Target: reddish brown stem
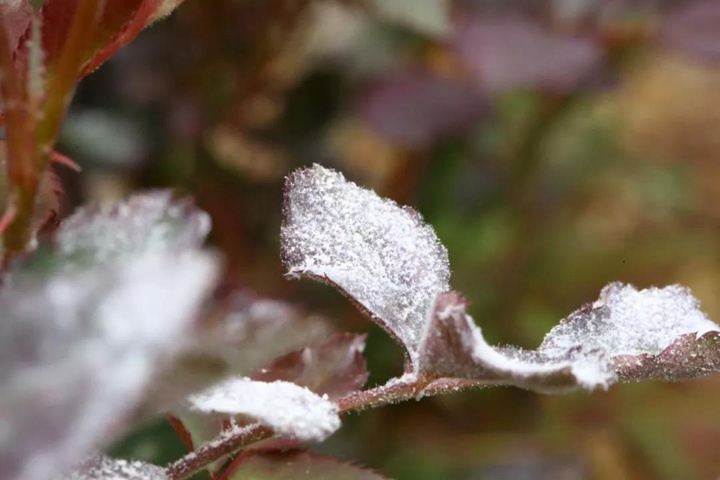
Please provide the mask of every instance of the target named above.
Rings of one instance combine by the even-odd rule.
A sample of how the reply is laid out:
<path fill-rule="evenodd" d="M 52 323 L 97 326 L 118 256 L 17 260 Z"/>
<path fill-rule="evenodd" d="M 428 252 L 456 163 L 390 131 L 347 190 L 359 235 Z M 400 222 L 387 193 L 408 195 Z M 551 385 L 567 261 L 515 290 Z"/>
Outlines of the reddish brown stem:
<path fill-rule="evenodd" d="M 166 471 L 169 480 L 180 480 L 188 478 L 216 461 L 236 452 L 248 445 L 270 437 L 275 433 L 270 428 L 258 424 L 240 429 L 233 433 L 232 431 L 223 433 L 219 439 L 199 447 L 196 451 L 192 452 L 169 466 Z"/>
<path fill-rule="evenodd" d="M 13 60 L 13 45 L 6 18 L 2 17 L 0 23 L 0 63 L 2 96 L 4 101 L 4 114 L 6 122 L 6 162 L 7 176 L 10 187 L 6 200 L 6 210 L 14 210 L 13 218 L 2 236 L 7 259 L 22 252 L 30 239 L 30 222 L 34 205 L 34 200 L 39 184 L 40 173 L 34 160 L 35 146 L 35 119 L 28 108 L 28 93 L 22 77 L 15 68 Z"/>

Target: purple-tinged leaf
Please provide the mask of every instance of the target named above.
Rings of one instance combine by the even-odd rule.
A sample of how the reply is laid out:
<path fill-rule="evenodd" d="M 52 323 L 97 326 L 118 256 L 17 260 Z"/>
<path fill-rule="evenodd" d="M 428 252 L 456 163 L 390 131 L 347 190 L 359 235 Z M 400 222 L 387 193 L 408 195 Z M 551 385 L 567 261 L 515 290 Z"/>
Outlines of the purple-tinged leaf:
<path fill-rule="evenodd" d="M 365 360 L 362 354 L 365 346 L 365 336 L 346 333 L 341 333 L 333 336 L 319 344 L 309 346 L 276 359 L 270 365 L 256 371 L 251 377 L 255 380 L 269 382 L 280 380 L 291 382 L 307 388 L 317 394 L 322 395 L 327 395 L 332 401 L 360 389 L 365 385 L 368 377 Z"/>
<path fill-rule="evenodd" d="M 382 137 L 392 142 L 406 147 L 419 148 L 427 147 L 437 141 L 471 127 L 488 112 L 487 100 L 476 87 L 455 79 L 445 78 L 425 71 L 405 71 L 380 80 L 369 86 L 360 99 L 359 112 L 364 121 Z"/>
<path fill-rule="evenodd" d="M 83 262 L 67 265 L 69 252 L 58 253 L 51 248 L 39 251 L 28 263 L 15 266 L 5 278 L 0 295 L 0 384 L 0 429 L 7 434 L 0 437 L 0 470 L 8 480 L 23 479 L 43 480 L 77 462 L 92 449 L 101 447 L 134 425 L 130 420 L 133 410 L 143 399 L 158 370 L 171 360 L 192 330 L 194 317 L 216 279 L 218 268 L 216 257 L 188 245 L 185 249 L 151 250 L 136 256 L 105 250 L 99 259 L 89 252 Z M 144 211 L 141 207 L 116 224 L 118 231 L 133 230 L 133 225 L 142 221 Z M 88 217 L 89 225 L 101 220 Z M 82 225 L 75 225 L 76 234 L 82 230 Z M 53 268 L 41 268 L 49 263 Z"/>
<path fill-rule="evenodd" d="M 486 343 L 479 328 L 465 311 L 466 302 L 457 292 L 449 292 L 438 297 L 428 334 L 420 350 L 421 366 L 419 373 L 431 377 L 474 381 L 479 385 L 511 385 L 544 392 L 562 392 L 581 386 L 590 389 L 606 386 L 614 375 L 601 359 L 594 362 L 576 356 L 576 352 L 570 349 L 553 357 L 547 357 L 538 353 L 511 348 L 496 349 Z"/>
<path fill-rule="evenodd" d="M 112 459 L 96 453 L 75 467 L 75 470 L 68 474 L 58 477 L 53 480 L 167 480 L 168 478 L 163 468 L 153 465 L 138 461 L 131 461 L 120 459 Z"/>
<path fill-rule="evenodd" d="M 659 38 L 661 45 L 684 54 L 709 62 L 716 64 L 720 62 L 720 1 L 714 0 L 709 1 L 689 2 L 680 9 L 666 17 L 661 27 Z"/>
<path fill-rule="evenodd" d="M 255 381 L 241 377 L 235 377 L 221 383 L 201 393 L 191 396 L 188 400 L 191 410 L 205 414 L 216 414 L 226 416 L 245 416 L 256 420 L 262 424 L 272 428 L 276 433 L 303 441 L 322 441 L 340 427 L 337 406 L 326 397 L 320 397 L 306 388 L 287 382 L 278 381 L 270 383 Z"/>
<path fill-rule="evenodd" d="M 452 42 L 455 49 L 480 84 L 490 92 L 501 92 L 505 90 L 521 88 L 542 89 L 563 92 L 576 88 L 602 61 L 602 50 L 592 39 L 559 35 L 546 31 L 539 25 L 523 18 L 510 16 L 475 18 L 458 27 Z"/>
<path fill-rule="evenodd" d="M 599 300 L 574 312 L 551 331 L 537 350 L 530 351 L 513 348 L 492 348 L 485 342 L 479 329 L 465 312 L 465 303 L 458 294 L 450 293 L 439 296 L 429 333 L 421 350 L 421 374 L 431 377 L 472 380 L 480 384 L 507 384 L 545 392 L 561 391 L 579 387 L 588 389 L 605 388 L 618 380 L 645 379 L 682 380 L 702 376 L 716 371 L 720 365 L 720 355 L 717 348 L 720 337 L 720 327 L 709 320 L 699 309 L 699 304 L 686 288 L 676 286 L 638 290 L 631 286 L 614 283 L 603 289 Z"/>
<path fill-rule="evenodd" d="M 687 380 L 704 376 L 720 371 L 720 331 L 712 331 L 699 336 L 693 333 L 680 336 L 677 340 L 658 354 L 622 355 L 614 357 L 614 365 L 620 380 L 637 380 L 652 379 L 670 381 L 676 381 Z"/>
<path fill-rule="evenodd" d="M 293 451 L 291 452 L 255 452 L 243 458 L 230 476 L 228 480 L 243 480 L 247 479 L 260 480 L 298 480 L 302 479 L 313 480 L 381 480 L 386 478 L 371 470 L 354 464 L 346 463 L 332 457 L 324 456 L 305 451 Z"/>
<path fill-rule="evenodd" d="M 309 315 L 285 303 L 260 298 L 247 292 L 239 291 L 217 300 L 203 315 L 202 325 L 194 335 L 183 344 L 182 351 L 171 365 L 157 376 L 147 402 L 140 407 L 136 413 L 139 418 L 146 418 L 170 409 L 191 427 L 194 442 L 200 443 L 217 435 L 221 426 L 219 422 L 201 422 L 188 412 L 178 410 L 178 401 L 231 375 L 247 375 L 280 356 L 326 338 L 330 333 L 330 329 L 324 319 L 316 315 Z"/>
<path fill-rule="evenodd" d="M 417 362 L 417 349 L 426 331 L 435 297 L 449 289 L 449 268 L 446 250 L 433 231 L 414 210 L 380 198 L 374 193 L 347 181 L 340 173 L 316 165 L 290 174 L 286 182 L 284 213 L 285 217 L 281 233 L 283 261 L 290 277 L 311 277 L 336 286 L 370 314 L 373 318 L 405 347 L 412 369 Z"/>

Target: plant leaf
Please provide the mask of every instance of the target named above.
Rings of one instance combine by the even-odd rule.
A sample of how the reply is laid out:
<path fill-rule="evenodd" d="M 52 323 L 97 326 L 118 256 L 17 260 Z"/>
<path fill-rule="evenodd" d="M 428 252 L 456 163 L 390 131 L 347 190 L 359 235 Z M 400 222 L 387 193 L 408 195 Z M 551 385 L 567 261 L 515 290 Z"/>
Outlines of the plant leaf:
<path fill-rule="evenodd" d="M 150 417 L 171 409 L 192 431 L 194 442 L 199 444 L 216 436 L 221 426 L 219 422 L 204 422 L 196 415 L 178 408 L 178 401 L 231 375 L 247 375 L 280 356 L 327 337 L 331 332 L 325 320 L 315 315 L 309 315 L 285 303 L 260 298 L 247 292 L 237 291 L 222 299 L 216 299 L 202 316 L 202 324 L 191 340 L 186 343 L 175 361 L 159 374 L 153 384 L 153 389 L 147 400 L 136 412 L 138 418 Z"/>
<path fill-rule="evenodd" d="M 131 42 L 150 24 L 159 18 L 168 14 L 182 2 L 182 0 L 105 0 L 105 5 L 97 26 L 92 47 L 87 53 L 80 77 L 87 75 L 104 63 L 119 50 Z M 47 0 L 41 9 L 40 13 L 43 50 L 45 54 L 45 66 L 48 72 L 52 72 L 63 48 L 74 16 L 77 0 Z M 15 56 L 20 68 L 24 71 L 28 60 L 28 48 L 23 41 L 15 52 Z M 22 38 L 28 39 L 32 30 L 28 26 Z"/>
<path fill-rule="evenodd" d="M 46 479 L 52 474 L 65 469 L 93 449 L 100 447 L 133 426 L 128 419 L 136 405 L 140 403 L 157 370 L 172 358 L 193 326 L 194 315 L 215 281 L 218 268 L 216 257 L 189 246 L 165 251 L 148 249 L 135 255 L 126 255 L 123 248 L 101 250 L 94 260 L 90 252 L 82 264 L 65 265 L 68 253 L 47 247 L 25 264 L 18 265 L 5 277 L 0 296 L 0 405 L 0 429 L 8 433 L 0 438 L 0 471 L 10 479 Z M 139 208 L 115 223 L 120 238 L 124 226 L 130 231 L 143 220 L 145 209 Z M 84 216 L 89 226 L 103 221 L 104 212 Z M 83 226 L 75 223 L 74 232 L 79 233 Z M 154 226 L 163 232 L 165 226 L 160 222 Z M 146 233 L 151 237 L 157 231 L 147 228 Z M 49 262 L 54 268 L 37 268 Z"/>
<path fill-rule="evenodd" d="M 574 350 L 559 352 L 553 357 L 547 357 L 538 353 L 511 348 L 499 349 L 491 347 L 484 339 L 480 329 L 465 311 L 466 301 L 455 291 L 438 296 L 429 330 L 421 349 L 421 367 L 419 373 L 435 378 L 470 380 L 482 385 L 494 384 L 515 386 L 549 393 L 567 391 L 580 385 L 589 389 L 606 386 L 614 374 L 603 361 L 594 357 L 590 359 L 578 358 Z"/>
<path fill-rule="evenodd" d="M 18 45 L 20 38 L 28 28 L 34 16 L 34 9 L 28 0 L 2 0 L 0 3 L 0 13 L 1 17 L 5 22 L 9 37 L 9 44 L 14 47 Z"/>
<path fill-rule="evenodd" d="M 306 347 L 278 358 L 269 365 L 256 371 L 251 377 L 255 380 L 266 382 L 270 382 L 279 380 L 288 381 L 307 388 L 317 394 L 326 395 L 333 401 L 360 389 L 365 385 L 369 374 L 366 368 L 366 363 L 362 353 L 364 349 L 366 336 L 346 333 L 339 333 L 318 344 Z"/>
<path fill-rule="evenodd" d="M 600 63 L 602 56 L 601 50 L 591 39 L 558 35 L 543 30 L 539 25 L 521 17 L 507 16 L 476 18 L 458 27 L 452 42 L 458 54 L 483 87 L 492 92 L 518 88 L 537 88 L 563 92 L 576 88 Z"/>
<path fill-rule="evenodd" d="M 271 428 L 276 432 L 303 441 L 322 441 L 341 426 L 337 408 L 327 397 L 321 397 L 311 392 L 306 388 L 287 382 L 278 381 L 270 383 L 255 381 L 241 377 L 235 377 L 219 384 L 202 393 L 191 396 L 188 401 L 192 410 L 202 413 L 230 416 L 242 415 L 250 417 Z"/>
<path fill-rule="evenodd" d="M 451 78 L 445 78 L 428 72 L 416 71 L 405 71 L 377 81 L 361 97 L 359 105 L 360 114 L 367 124 L 389 141 L 408 147 L 419 148 L 426 147 L 443 138 L 468 128 L 484 116 L 488 110 L 487 100 L 476 87 Z"/>
<path fill-rule="evenodd" d="M 339 173 L 315 165 L 310 168 L 293 172 L 286 181 L 284 212 L 285 217 L 281 233 L 283 261 L 290 277 L 308 276 L 335 285 L 368 312 L 373 318 L 405 347 L 412 368 L 417 362 L 417 349 L 426 331 L 435 297 L 440 293 L 449 290 L 449 270 L 447 253 L 432 229 L 424 223 L 420 214 L 409 208 L 404 208 L 348 181 Z"/>
<path fill-rule="evenodd" d="M 437 377 L 475 380 L 483 384 L 508 384 L 539 391 L 560 391 L 578 386 L 589 389 L 608 386 L 618 380 L 658 379 L 667 380 L 684 380 L 709 374 L 720 369 L 720 354 L 717 348 L 720 338 L 720 327 L 709 320 L 699 309 L 699 304 L 686 288 L 678 286 L 637 290 L 633 286 L 613 283 L 603 289 L 599 300 L 574 312 L 549 332 L 540 347 L 534 351 L 511 348 L 491 348 L 483 339 L 480 330 L 465 312 L 465 302 L 455 293 L 441 295 L 436 305 L 431 328 L 422 349 L 423 371 Z"/>
<path fill-rule="evenodd" d="M 719 35 L 717 26 L 720 21 L 720 2 L 712 0 L 689 2 L 665 18 L 661 26 L 659 38 L 661 44 L 668 48 L 704 61 L 716 64 L 720 61 Z"/>
<path fill-rule="evenodd" d="M 297 480 L 301 479 L 324 480 L 382 480 L 384 477 L 368 469 L 352 464 L 344 463 L 337 459 L 305 451 L 293 451 L 291 452 L 260 452 L 247 455 L 233 472 L 228 480 Z"/>
<path fill-rule="evenodd" d="M 200 247 L 210 230 L 211 224 L 208 214 L 196 208 L 191 200 L 176 200 L 172 192 L 167 190 L 158 190 L 135 195 L 124 201 L 111 206 L 92 205 L 79 209 L 62 223 L 56 235 L 55 243 L 58 253 L 66 257 L 86 256 L 98 261 L 148 253 L 177 252 Z"/>
<path fill-rule="evenodd" d="M 163 468 L 153 465 L 138 461 L 131 461 L 120 459 L 112 459 L 96 453 L 78 465 L 74 471 L 67 475 L 57 477 L 56 480 L 167 480 L 168 478 Z"/>

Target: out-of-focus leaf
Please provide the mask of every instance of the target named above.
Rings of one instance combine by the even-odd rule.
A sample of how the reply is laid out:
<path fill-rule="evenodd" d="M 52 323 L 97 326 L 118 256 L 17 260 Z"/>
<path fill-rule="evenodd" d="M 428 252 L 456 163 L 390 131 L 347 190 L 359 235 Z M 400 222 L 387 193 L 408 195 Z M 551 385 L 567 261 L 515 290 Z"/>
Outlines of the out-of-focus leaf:
<path fill-rule="evenodd" d="M 472 126 L 488 112 L 487 101 L 476 87 L 454 79 L 446 78 L 422 71 L 406 71 L 381 80 L 370 86 L 361 98 L 359 104 L 360 115 L 379 135 L 394 143 L 404 146 L 416 148 L 426 147 L 449 135 L 455 134 Z"/>
<path fill-rule="evenodd" d="M 163 468 L 138 461 L 131 461 L 120 459 L 112 459 L 99 454 L 95 454 L 77 466 L 75 470 L 69 474 L 57 478 L 54 480 L 167 480 L 168 478 Z"/>
<path fill-rule="evenodd" d="M 215 256 L 199 251 L 195 242 L 184 240 L 173 243 L 172 232 L 183 238 L 182 218 L 176 217 L 175 230 L 168 230 L 158 217 L 155 229 L 145 228 L 146 244 L 166 237 L 167 249 L 145 249 L 129 256 L 121 239 L 111 249 L 86 250 L 87 256 L 82 264 L 63 269 L 69 251 L 63 252 L 63 239 L 57 249 L 45 249 L 41 254 L 57 267 L 49 270 L 33 268 L 35 261 L 16 266 L 5 278 L 0 297 L 0 382 L 4 386 L 0 391 L 0 430 L 8 433 L 0 438 L 0 470 L 9 479 L 44 479 L 64 470 L 95 448 L 101 447 L 133 426 L 129 419 L 133 409 L 141 402 L 157 370 L 174 356 L 191 330 L 195 313 L 214 283 L 218 268 Z M 135 247 L 142 243 L 136 226 L 144 221 L 145 212 L 152 216 L 153 208 L 132 199 L 125 205 L 137 205 L 135 209 L 123 212 L 122 221 L 116 214 L 93 213 L 79 213 L 69 228 L 75 240 L 64 246 L 93 247 L 94 243 L 83 240 L 81 217 L 89 228 L 99 224 L 113 224 L 120 239 L 124 231 L 137 233 L 128 243 Z M 168 236 L 153 237 L 159 230 Z"/>
<path fill-rule="evenodd" d="M 573 89 L 599 65 L 602 58 L 602 51 L 594 41 L 587 38 L 564 36 L 545 31 L 540 25 L 519 17 L 500 16 L 494 17 L 477 18 L 458 27 L 452 42 L 455 49 L 480 84 L 490 92 L 499 92 L 510 89 L 523 88 L 540 89 L 563 92 Z"/>
<path fill-rule="evenodd" d="M 450 0 L 371 0 L 371 9 L 381 18 L 404 25 L 417 31 L 435 36 L 441 36 L 447 34 L 450 30 Z"/>
<path fill-rule="evenodd" d="M 688 2 L 675 12 L 665 18 L 662 25 L 659 38 L 662 45 L 672 50 L 715 64 L 720 63 L 720 1 L 714 0 Z"/>
<path fill-rule="evenodd" d="M 228 480 L 296 480 L 300 479 L 325 480 L 382 480 L 384 477 L 368 469 L 352 464 L 342 462 L 335 458 L 304 451 L 295 451 L 278 453 L 274 452 L 254 453 L 243 458 Z"/>
<path fill-rule="evenodd" d="M 420 214 L 411 209 L 402 207 L 346 180 L 340 173 L 317 166 L 297 171 L 287 177 L 284 210 L 285 218 L 281 233 L 283 261 L 290 277 L 306 276 L 335 285 L 369 313 L 373 318 L 405 347 L 412 367 L 417 364 L 417 349 L 426 331 L 434 299 L 439 293 L 449 290 L 449 268 L 446 250 L 430 227 L 424 223 Z"/>
<path fill-rule="evenodd" d="M 208 215 L 195 207 L 192 201 L 187 199 L 181 200 L 175 199 L 171 191 L 154 191 L 135 195 L 127 200 L 111 206 L 93 205 L 80 208 L 62 223 L 56 235 L 55 241 L 58 252 L 67 257 L 85 256 L 99 261 L 141 254 L 178 252 L 200 247 L 210 230 L 210 220 Z"/>
<path fill-rule="evenodd" d="M 28 0 L 2 0 L 0 3 L 0 14 L 2 19 L 5 23 L 9 37 L 9 44 L 14 47 L 18 45 L 19 40 L 30 24 L 33 18 L 34 11 L 32 6 Z"/>
<path fill-rule="evenodd" d="M 193 337 L 185 342 L 176 360 L 158 375 L 152 386 L 152 393 L 135 414 L 140 418 L 156 415 L 160 411 L 170 409 L 187 424 L 193 435 L 193 442 L 200 443 L 216 436 L 221 428 L 220 422 L 206 422 L 191 413 L 178 410 L 177 401 L 230 375 L 245 375 L 279 357 L 299 348 L 322 340 L 330 334 L 330 329 L 324 319 L 315 315 L 309 315 L 285 303 L 260 298 L 246 292 L 236 292 L 223 299 L 218 299 L 203 316 L 203 323 Z"/>
<path fill-rule="evenodd" d="M 278 381 L 270 383 L 255 381 L 241 377 L 234 377 L 201 393 L 191 396 L 188 400 L 191 410 L 206 414 L 217 414 L 225 416 L 246 416 L 252 418 L 269 427 L 279 434 L 288 436 L 303 441 L 321 441 L 334 432 L 340 425 L 337 406 L 326 397 L 320 397 L 306 388 L 288 382 Z"/>
<path fill-rule="evenodd" d="M 269 365 L 255 372 L 251 377 L 255 380 L 269 382 L 280 380 L 291 382 L 309 389 L 315 393 L 328 396 L 332 401 L 362 388 L 367 380 L 368 376 L 365 359 L 362 354 L 365 346 L 365 336 L 345 333 L 340 333 L 333 336 L 322 343 L 307 347 L 279 358 Z"/>

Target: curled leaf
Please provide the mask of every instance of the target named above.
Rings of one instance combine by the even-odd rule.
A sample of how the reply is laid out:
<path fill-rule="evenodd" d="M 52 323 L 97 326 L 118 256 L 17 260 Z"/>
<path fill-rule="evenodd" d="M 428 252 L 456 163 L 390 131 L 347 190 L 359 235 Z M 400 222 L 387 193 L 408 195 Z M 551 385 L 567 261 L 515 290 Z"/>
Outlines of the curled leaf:
<path fill-rule="evenodd" d="M 439 293 L 449 290 L 449 268 L 446 250 L 433 231 L 414 210 L 380 198 L 374 193 L 347 181 L 340 173 L 317 166 L 297 171 L 287 177 L 284 210 L 285 217 L 281 233 L 283 261 L 290 277 L 308 276 L 335 285 L 369 313 L 372 317 L 404 346 L 413 367 L 417 362 L 417 349 L 426 331 L 434 299 Z"/>
<path fill-rule="evenodd" d="M 337 407 L 326 397 L 321 397 L 304 388 L 288 382 L 278 381 L 270 383 L 254 381 L 247 378 L 237 377 L 228 380 L 188 399 L 191 409 L 200 413 L 230 416 L 241 415 L 250 417 L 271 428 L 279 434 L 289 436 L 302 441 L 321 441 L 334 432 L 340 425 Z"/>

